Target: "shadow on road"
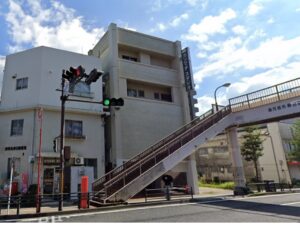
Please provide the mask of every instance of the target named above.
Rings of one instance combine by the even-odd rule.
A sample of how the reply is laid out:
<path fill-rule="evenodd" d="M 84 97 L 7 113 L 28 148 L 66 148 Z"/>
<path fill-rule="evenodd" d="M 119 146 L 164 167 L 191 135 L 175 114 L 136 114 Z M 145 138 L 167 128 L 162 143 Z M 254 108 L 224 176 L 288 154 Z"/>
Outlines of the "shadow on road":
<path fill-rule="evenodd" d="M 212 208 L 212 206 L 226 208 L 233 210 L 247 211 L 256 212 L 262 214 L 267 214 L 282 215 L 296 217 L 300 217 L 300 209 L 299 207 L 291 206 L 287 206 L 267 203 L 253 202 L 241 200 L 228 200 L 226 201 L 218 201 L 200 202 L 197 204 L 206 205 Z"/>

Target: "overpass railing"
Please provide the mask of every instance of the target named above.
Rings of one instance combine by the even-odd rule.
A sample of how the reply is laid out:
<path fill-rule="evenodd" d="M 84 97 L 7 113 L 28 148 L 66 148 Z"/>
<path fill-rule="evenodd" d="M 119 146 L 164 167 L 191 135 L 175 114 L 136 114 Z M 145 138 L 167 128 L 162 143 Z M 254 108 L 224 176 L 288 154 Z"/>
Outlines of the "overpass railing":
<path fill-rule="evenodd" d="M 297 78 L 272 86 L 256 91 L 236 97 L 229 99 L 229 104 L 231 107 L 232 112 L 236 112 L 260 106 L 287 99 L 295 97 L 300 96 L 300 78 Z"/>

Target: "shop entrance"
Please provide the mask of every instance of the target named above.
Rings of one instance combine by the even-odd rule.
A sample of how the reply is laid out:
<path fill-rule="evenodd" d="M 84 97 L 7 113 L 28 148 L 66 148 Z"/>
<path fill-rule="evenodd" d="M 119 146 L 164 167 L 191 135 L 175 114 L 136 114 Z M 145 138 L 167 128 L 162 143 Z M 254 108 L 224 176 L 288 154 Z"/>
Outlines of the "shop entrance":
<path fill-rule="evenodd" d="M 59 193 L 59 167 L 55 167 L 51 166 L 53 167 L 48 167 L 44 168 L 43 179 L 43 193 L 46 194 L 54 194 Z"/>

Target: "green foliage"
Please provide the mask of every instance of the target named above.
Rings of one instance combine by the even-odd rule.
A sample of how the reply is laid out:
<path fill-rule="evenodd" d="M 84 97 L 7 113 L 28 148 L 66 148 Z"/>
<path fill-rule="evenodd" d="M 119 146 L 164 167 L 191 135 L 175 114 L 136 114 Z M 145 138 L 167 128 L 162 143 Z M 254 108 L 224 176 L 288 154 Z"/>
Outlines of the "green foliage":
<path fill-rule="evenodd" d="M 256 127 L 248 127 L 245 129 L 246 133 L 244 136 L 243 134 L 244 142 L 242 143 L 241 152 L 242 155 L 246 161 L 257 161 L 259 157 L 261 157 L 263 154 L 263 148 L 262 144 L 263 140 L 261 139 L 261 135 L 259 131 L 258 131 Z"/>
<path fill-rule="evenodd" d="M 199 187 L 206 187 L 213 188 L 228 189 L 233 190 L 235 186 L 234 182 L 227 182 L 216 184 L 218 183 L 205 183 L 205 181 L 204 180 L 200 180 L 199 185 Z"/>
<path fill-rule="evenodd" d="M 298 120 L 293 124 L 292 129 L 293 133 L 293 137 L 292 142 L 291 142 L 293 146 L 293 150 L 289 153 L 289 158 L 295 160 L 300 161 L 300 120 Z"/>
<path fill-rule="evenodd" d="M 257 164 L 259 157 L 263 156 L 263 144 L 262 146 L 263 141 L 261 137 L 261 135 L 259 131 L 256 126 L 250 126 L 252 127 L 248 127 L 245 129 L 246 133 L 243 137 L 244 141 L 242 144 L 241 149 L 241 153 L 245 160 L 248 161 L 253 161 L 255 167 L 256 173 L 256 180 L 259 181 L 259 178 Z"/>

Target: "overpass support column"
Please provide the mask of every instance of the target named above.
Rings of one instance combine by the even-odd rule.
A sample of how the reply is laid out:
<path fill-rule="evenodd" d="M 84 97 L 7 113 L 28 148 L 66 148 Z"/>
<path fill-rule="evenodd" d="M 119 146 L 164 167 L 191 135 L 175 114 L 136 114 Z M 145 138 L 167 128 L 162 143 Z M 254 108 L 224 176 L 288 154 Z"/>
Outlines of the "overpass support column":
<path fill-rule="evenodd" d="M 193 153 L 190 157 L 189 155 L 189 161 L 187 163 L 187 179 L 188 185 L 192 187 L 193 189 L 193 193 L 195 194 L 199 194 L 198 179 L 198 175 L 196 165 L 196 161 L 195 156 Z"/>
<path fill-rule="evenodd" d="M 246 182 L 244 174 L 244 170 L 242 158 L 240 150 L 240 147 L 238 139 L 237 131 L 237 127 L 233 127 L 226 130 L 228 142 L 229 144 L 229 148 L 232 164 L 234 181 L 235 183 L 234 195 L 243 195 L 248 193 L 248 191 L 246 187 Z"/>

